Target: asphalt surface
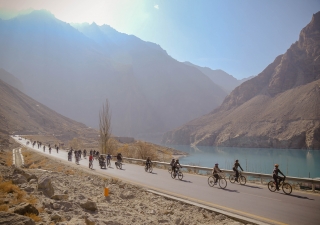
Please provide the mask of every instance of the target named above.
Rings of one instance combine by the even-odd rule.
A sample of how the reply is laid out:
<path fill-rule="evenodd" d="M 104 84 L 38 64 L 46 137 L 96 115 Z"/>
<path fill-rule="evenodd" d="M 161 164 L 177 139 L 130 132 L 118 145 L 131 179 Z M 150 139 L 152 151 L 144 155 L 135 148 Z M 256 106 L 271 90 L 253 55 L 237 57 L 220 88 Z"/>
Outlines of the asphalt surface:
<path fill-rule="evenodd" d="M 266 186 L 249 183 L 243 186 L 237 183 L 232 184 L 227 180 L 228 183 L 226 189 L 220 189 L 219 186 L 210 187 L 207 182 L 207 177 L 185 173 L 183 180 L 172 179 L 169 173 L 163 169 L 153 168 L 153 173 L 148 173 L 144 171 L 144 167 L 139 165 L 124 163 L 122 171 L 116 168 L 112 160 L 112 168 L 100 169 L 98 161 L 94 160 L 93 169 L 111 176 L 116 177 L 138 184 L 146 186 L 151 189 L 159 191 L 196 202 L 224 210 L 236 214 L 244 216 L 272 224 L 320 224 L 320 194 L 307 193 L 293 190 L 292 195 L 285 195 L 282 191 L 271 193 Z M 67 161 L 67 152 L 61 149 L 57 154 L 55 149 L 52 149 L 51 156 Z M 83 166 L 88 167 L 89 164 L 88 159 L 81 158 L 79 166 Z M 13 138 L 26 147 L 26 140 L 18 140 L 18 136 Z M 34 149 L 30 143 L 28 147 L 38 151 L 43 152 L 42 146 L 39 150 L 36 145 Z M 45 153 L 49 155 L 47 146 Z M 73 156 L 71 163 L 75 163 Z"/>

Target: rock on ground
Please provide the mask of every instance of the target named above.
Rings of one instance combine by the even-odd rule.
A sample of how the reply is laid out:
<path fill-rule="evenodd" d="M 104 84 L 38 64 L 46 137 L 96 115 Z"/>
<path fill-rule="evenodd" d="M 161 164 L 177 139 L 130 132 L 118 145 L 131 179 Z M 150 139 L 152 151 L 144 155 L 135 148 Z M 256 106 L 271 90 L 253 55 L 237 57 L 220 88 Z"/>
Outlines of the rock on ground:
<path fill-rule="evenodd" d="M 10 225 L 8 224 L 17 225 L 35 225 L 35 223 L 31 218 L 24 216 L 19 215 L 14 213 L 11 213 L 0 211 L 0 224 L 3 225 Z"/>

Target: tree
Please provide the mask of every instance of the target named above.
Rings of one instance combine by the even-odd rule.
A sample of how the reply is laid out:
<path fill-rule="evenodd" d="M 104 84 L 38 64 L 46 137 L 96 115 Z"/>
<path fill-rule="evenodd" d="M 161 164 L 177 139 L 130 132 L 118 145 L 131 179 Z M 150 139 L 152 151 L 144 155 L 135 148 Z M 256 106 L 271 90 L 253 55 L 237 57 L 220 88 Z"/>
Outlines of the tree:
<path fill-rule="evenodd" d="M 99 136 L 100 152 L 104 154 L 108 153 L 110 145 L 111 131 L 111 114 L 108 99 L 106 99 L 106 101 L 99 113 Z"/>

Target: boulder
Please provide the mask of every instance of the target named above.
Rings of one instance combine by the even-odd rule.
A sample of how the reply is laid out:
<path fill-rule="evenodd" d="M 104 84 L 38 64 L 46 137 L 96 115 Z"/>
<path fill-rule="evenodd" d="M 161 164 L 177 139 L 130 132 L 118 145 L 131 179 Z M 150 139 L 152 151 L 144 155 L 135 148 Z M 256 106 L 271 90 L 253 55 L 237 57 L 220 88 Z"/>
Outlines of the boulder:
<path fill-rule="evenodd" d="M 123 191 L 120 196 L 122 199 L 131 199 L 135 198 L 135 195 L 130 191 Z"/>
<path fill-rule="evenodd" d="M 91 216 L 87 216 L 86 215 L 85 220 L 86 225 L 95 225 L 96 223 L 96 219 Z"/>
<path fill-rule="evenodd" d="M 22 189 L 23 190 L 29 193 L 34 192 L 35 188 L 33 187 L 28 186 Z"/>
<path fill-rule="evenodd" d="M 20 203 L 19 205 L 14 208 L 13 212 L 21 215 L 25 215 L 27 213 L 38 215 L 39 215 L 39 212 L 38 211 L 34 206 L 29 203 Z"/>
<path fill-rule="evenodd" d="M 54 189 L 51 182 L 51 178 L 46 176 L 41 178 L 38 181 L 38 190 L 41 190 L 45 196 L 49 197 L 49 198 L 54 195 Z"/>
<path fill-rule="evenodd" d="M 53 213 L 50 217 L 52 221 L 59 222 L 57 221 L 61 221 L 62 218 L 61 215 L 60 215 L 57 213 Z"/>
<path fill-rule="evenodd" d="M 0 211 L 0 225 L 6 225 L 10 224 L 19 225 L 35 225 L 35 223 L 31 218 L 24 216 L 18 215 L 14 213 L 11 213 Z"/>
<path fill-rule="evenodd" d="M 59 209 L 60 209 L 61 206 L 59 204 L 55 203 L 53 203 L 52 208 L 56 210 Z"/>
<path fill-rule="evenodd" d="M 87 200 L 88 201 L 86 201 L 82 203 L 80 203 L 80 206 L 85 209 L 91 211 L 96 211 L 97 209 L 97 204 L 95 202 Z"/>
<path fill-rule="evenodd" d="M 19 174 L 15 174 L 12 179 L 13 184 L 22 184 L 27 183 L 27 180 L 23 175 Z"/>
<path fill-rule="evenodd" d="M 57 195 L 53 195 L 51 198 L 51 199 L 58 200 L 66 200 L 70 197 L 66 194 L 55 194 Z"/>

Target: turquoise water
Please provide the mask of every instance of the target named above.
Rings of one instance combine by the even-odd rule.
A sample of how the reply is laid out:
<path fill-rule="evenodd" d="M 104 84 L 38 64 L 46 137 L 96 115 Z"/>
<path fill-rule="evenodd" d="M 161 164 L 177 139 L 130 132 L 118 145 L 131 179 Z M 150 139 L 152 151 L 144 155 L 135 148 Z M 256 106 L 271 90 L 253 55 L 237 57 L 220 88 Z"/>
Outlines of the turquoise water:
<path fill-rule="evenodd" d="M 279 164 L 279 168 L 286 176 L 303 177 L 309 177 L 313 178 L 320 177 L 320 150 L 287 149 L 274 149 L 242 148 L 216 147 L 196 146 L 196 147 L 176 145 L 169 145 L 169 147 L 186 152 L 190 155 L 180 158 L 181 164 L 197 165 L 207 167 L 213 167 L 214 163 L 219 163 L 219 167 L 222 169 L 232 169 L 235 160 L 238 159 L 242 167 L 246 171 L 260 173 L 271 174 L 275 163 Z"/>

